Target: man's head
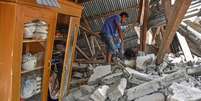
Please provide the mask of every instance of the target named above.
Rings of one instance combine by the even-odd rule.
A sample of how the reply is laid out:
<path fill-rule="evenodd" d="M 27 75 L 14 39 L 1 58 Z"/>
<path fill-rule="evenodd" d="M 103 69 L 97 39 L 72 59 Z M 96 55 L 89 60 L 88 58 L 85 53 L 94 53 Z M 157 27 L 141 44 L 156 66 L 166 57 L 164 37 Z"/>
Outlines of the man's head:
<path fill-rule="evenodd" d="M 122 12 L 121 14 L 120 12 L 121 19 L 121 23 L 125 23 L 128 17 L 129 17 L 128 13 L 124 12 Z"/>

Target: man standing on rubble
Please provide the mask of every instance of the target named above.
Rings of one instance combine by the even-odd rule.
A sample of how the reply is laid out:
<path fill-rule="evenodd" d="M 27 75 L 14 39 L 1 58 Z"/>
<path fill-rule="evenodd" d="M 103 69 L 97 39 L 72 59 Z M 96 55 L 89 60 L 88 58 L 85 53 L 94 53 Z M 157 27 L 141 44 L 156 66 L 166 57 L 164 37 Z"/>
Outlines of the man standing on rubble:
<path fill-rule="evenodd" d="M 103 41 L 104 41 L 106 45 L 107 55 L 107 63 L 110 64 L 112 59 L 112 55 L 117 55 L 122 46 L 121 43 L 123 43 L 124 33 L 122 32 L 121 25 L 126 22 L 126 21 L 128 17 L 128 13 L 124 12 L 120 13 L 119 15 L 115 15 L 111 16 L 105 20 L 103 27 L 102 25 L 101 33 L 101 37 Z"/>

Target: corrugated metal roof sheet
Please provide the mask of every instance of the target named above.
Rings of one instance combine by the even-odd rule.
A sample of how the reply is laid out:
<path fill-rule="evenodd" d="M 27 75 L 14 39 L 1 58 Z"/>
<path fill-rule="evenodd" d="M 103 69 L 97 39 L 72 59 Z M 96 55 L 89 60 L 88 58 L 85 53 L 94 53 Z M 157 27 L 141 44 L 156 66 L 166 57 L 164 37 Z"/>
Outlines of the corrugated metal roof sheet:
<path fill-rule="evenodd" d="M 191 4 L 188 10 L 187 11 L 186 16 L 185 14 L 185 19 L 193 19 L 197 16 L 201 9 L 201 0 L 192 0 Z"/>
<path fill-rule="evenodd" d="M 86 18 L 88 21 L 91 27 L 94 32 L 100 31 L 102 25 L 107 17 L 114 14 L 118 14 L 123 11 L 125 11 L 129 14 L 129 18 L 127 23 L 135 22 L 137 17 L 137 13 L 138 4 L 139 0 L 90 0 L 92 1 L 85 2 L 82 4 L 84 8 L 83 13 L 83 14 Z"/>

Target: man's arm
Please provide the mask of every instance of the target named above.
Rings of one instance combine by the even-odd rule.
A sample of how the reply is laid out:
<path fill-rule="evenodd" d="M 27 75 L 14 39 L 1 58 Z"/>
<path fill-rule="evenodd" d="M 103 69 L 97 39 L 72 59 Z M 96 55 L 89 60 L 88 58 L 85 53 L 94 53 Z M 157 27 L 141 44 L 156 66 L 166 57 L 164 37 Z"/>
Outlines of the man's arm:
<path fill-rule="evenodd" d="M 124 33 L 123 33 L 120 25 L 118 23 L 117 25 L 118 31 L 121 41 L 123 42 L 124 37 Z"/>
<path fill-rule="evenodd" d="M 117 30 L 119 34 L 119 36 L 122 42 L 123 42 L 123 38 L 124 34 L 122 31 L 121 27 L 120 18 L 116 16 L 115 21 L 115 22 L 117 26 Z"/>

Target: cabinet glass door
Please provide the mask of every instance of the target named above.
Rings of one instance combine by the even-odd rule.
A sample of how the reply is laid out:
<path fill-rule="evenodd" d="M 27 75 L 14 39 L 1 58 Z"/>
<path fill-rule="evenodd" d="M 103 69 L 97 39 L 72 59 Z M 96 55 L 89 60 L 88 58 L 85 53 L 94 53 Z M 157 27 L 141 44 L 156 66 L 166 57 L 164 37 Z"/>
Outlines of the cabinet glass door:
<path fill-rule="evenodd" d="M 48 23 L 42 20 L 37 20 L 39 19 L 28 22 L 25 22 L 24 24 L 23 47 L 22 55 L 21 80 L 21 100 L 24 101 L 41 101 L 42 97 L 43 77 L 45 65 L 46 52 L 48 41 L 48 37 L 49 27 Z"/>
<path fill-rule="evenodd" d="M 63 101 L 65 96 L 69 93 L 70 87 L 71 78 L 72 72 L 72 67 L 71 69 L 73 61 L 74 57 L 73 59 L 75 52 L 75 47 L 77 40 L 78 32 L 79 28 L 80 18 L 75 17 L 71 17 L 70 20 L 69 30 L 68 33 L 67 46 L 65 52 L 66 50 L 65 58 L 65 62 L 62 74 L 61 88 L 60 101 Z"/>
<path fill-rule="evenodd" d="M 60 87 L 61 83 L 62 73 L 64 66 L 65 62 L 64 62 L 66 51 L 67 42 L 68 38 L 68 33 L 70 20 L 70 16 L 62 14 L 58 14 L 57 19 L 56 33 L 55 34 L 53 50 L 52 54 L 52 58 L 51 69 L 49 82 L 48 91 L 49 89 L 48 101 L 58 101 L 60 93 Z"/>

